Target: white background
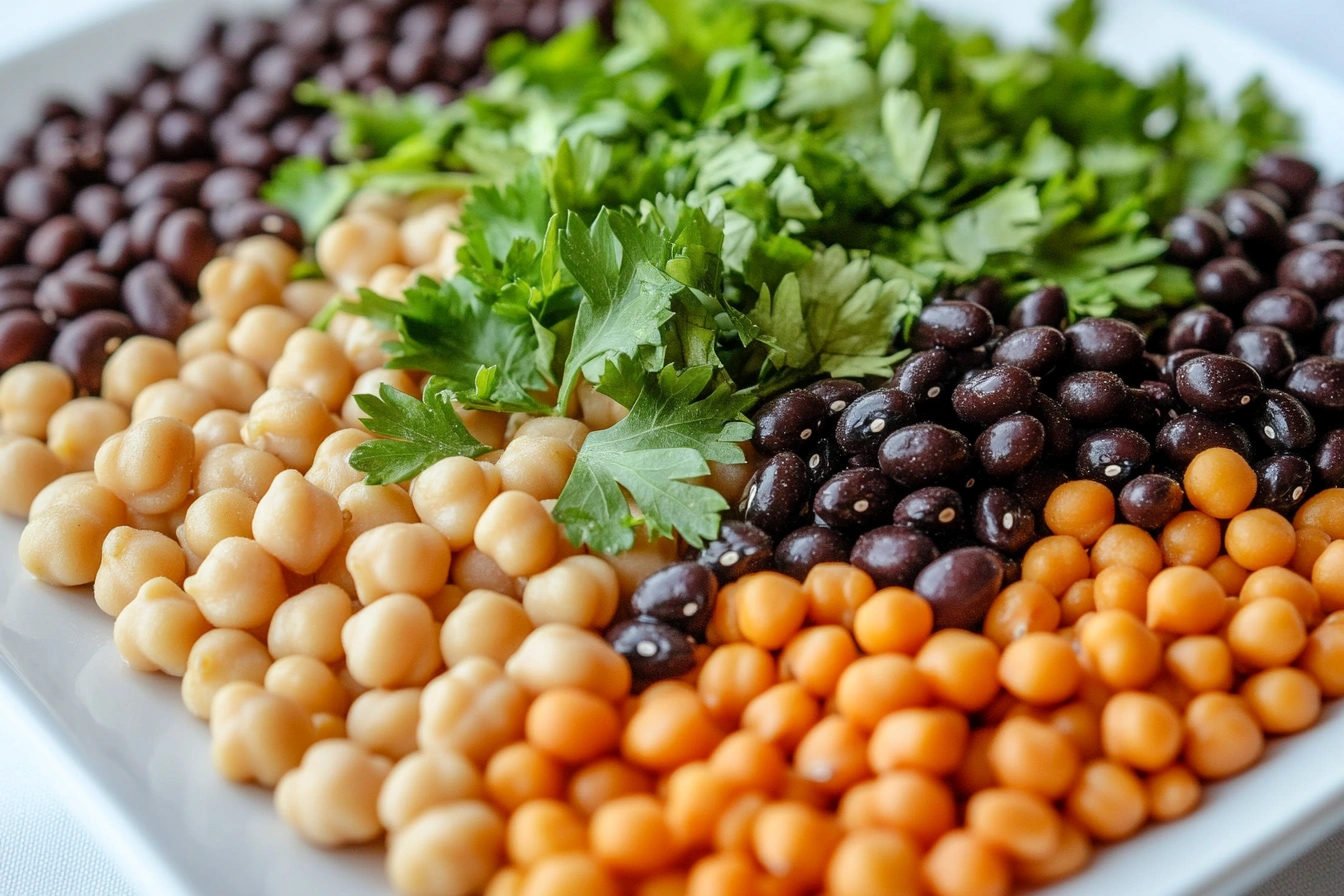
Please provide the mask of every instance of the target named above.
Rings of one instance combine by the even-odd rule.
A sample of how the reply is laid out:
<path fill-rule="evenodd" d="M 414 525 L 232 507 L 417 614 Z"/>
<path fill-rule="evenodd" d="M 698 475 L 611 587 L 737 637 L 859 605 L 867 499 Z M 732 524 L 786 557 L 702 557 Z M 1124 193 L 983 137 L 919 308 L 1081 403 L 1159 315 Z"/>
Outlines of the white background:
<path fill-rule="evenodd" d="M 0 714 L 0 896 L 137 896 L 38 776 L 25 743 L 9 737 L 9 720 Z M 1208 10 L 1289 48 L 1303 60 L 1344 77 L 1344 55 L 1338 51 L 1344 32 L 1344 0 L 1184 0 L 1187 4 Z M 137 0 L 0 0 L 0 55 L 37 43 L 83 21 L 96 12 L 106 13 L 135 4 Z M 1257 890 L 1253 896 L 1337 896 L 1344 891 L 1344 831 Z"/>

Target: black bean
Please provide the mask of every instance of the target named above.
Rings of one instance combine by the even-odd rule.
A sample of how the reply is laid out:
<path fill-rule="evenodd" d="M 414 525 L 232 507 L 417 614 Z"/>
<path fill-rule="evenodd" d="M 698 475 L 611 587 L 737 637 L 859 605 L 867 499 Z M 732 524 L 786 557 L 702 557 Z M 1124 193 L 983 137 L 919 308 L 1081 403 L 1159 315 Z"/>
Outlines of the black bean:
<path fill-rule="evenodd" d="M 1041 514 L 1050 496 L 1056 488 L 1070 480 L 1069 474 L 1062 468 L 1052 463 L 1043 462 L 1025 471 L 1014 480 L 1013 489 L 1034 514 Z"/>
<path fill-rule="evenodd" d="M 1020 554 L 1035 540 L 1035 522 L 1033 513 L 1021 498 L 1006 488 L 988 488 L 978 496 L 972 518 L 974 533 L 979 542 L 1004 554 Z"/>
<path fill-rule="evenodd" d="M 1163 236 L 1169 241 L 1168 258 L 1173 262 L 1190 267 L 1198 267 L 1221 255 L 1229 235 L 1221 219 L 1206 209 L 1194 208 L 1176 216 L 1167 226 Z"/>
<path fill-rule="evenodd" d="M 958 372 L 956 360 L 948 350 L 936 348 L 912 354 L 898 368 L 889 385 L 893 385 L 917 403 L 932 401 L 948 393 L 956 383 Z"/>
<path fill-rule="evenodd" d="M 1195 456 L 1208 448 L 1223 447 L 1236 451 L 1249 461 L 1252 454 L 1251 443 L 1245 431 L 1234 423 L 1214 419 L 1199 413 L 1187 413 L 1170 420 L 1159 432 L 1154 443 L 1159 456 L 1168 466 L 1183 471 Z"/>
<path fill-rule="evenodd" d="M 999 365 L 986 370 L 971 373 L 953 390 L 952 406 L 959 419 L 972 423 L 988 424 L 1011 414 L 1028 410 L 1036 393 L 1036 383 L 1030 373 L 1018 367 Z"/>
<path fill-rule="evenodd" d="M 1274 326 L 1259 325 L 1243 327 L 1237 330 L 1229 342 L 1227 354 L 1245 362 L 1255 369 L 1263 381 L 1277 382 L 1296 360 L 1296 352 L 1289 334 Z"/>
<path fill-rule="evenodd" d="M 1045 430 L 1045 441 L 1044 452 L 1046 456 L 1057 459 L 1067 459 L 1071 464 L 1076 445 L 1076 431 L 1071 419 L 1058 402 L 1046 395 L 1038 392 L 1034 399 L 1030 413 L 1040 420 Z"/>
<path fill-rule="evenodd" d="M 17 309 L 30 308 L 34 308 L 35 294 L 31 288 L 19 287 L 0 287 L 0 313 L 6 312 Z"/>
<path fill-rule="evenodd" d="M 805 453 L 813 440 L 818 439 L 826 412 L 824 401 L 812 393 L 802 389 L 795 389 L 777 396 L 760 407 L 754 415 L 755 429 L 752 442 L 761 452 L 770 453 L 786 450 Z"/>
<path fill-rule="evenodd" d="M 280 151 L 287 155 L 294 155 L 310 127 L 310 119 L 302 116 L 291 116 L 280 121 L 269 131 L 269 138 Z"/>
<path fill-rule="evenodd" d="M 272 145 L 266 135 L 254 132 L 240 131 L 229 136 L 218 148 L 219 161 L 224 165 L 247 167 L 262 171 L 267 171 L 280 161 L 280 154 L 278 149 Z"/>
<path fill-rule="evenodd" d="M 291 215 L 275 206 L 255 199 L 246 199 L 215 207 L 210 216 L 210 226 L 216 237 L 222 242 L 231 242 L 254 235 L 267 234 L 278 237 L 297 250 L 304 249 L 304 239 L 298 223 Z"/>
<path fill-rule="evenodd" d="M 1310 297 L 1298 290 L 1280 287 L 1261 294 L 1251 301 L 1243 311 L 1243 323 L 1247 325 L 1265 325 L 1277 327 L 1295 337 L 1304 337 L 1316 328 L 1318 316 L 1316 305 Z"/>
<path fill-rule="evenodd" d="M 292 101 L 286 92 L 272 91 L 262 88 L 252 88 L 244 91 L 234 98 L 226 114 L 237 126 L 250 130 L 268 129 L 292 107 Z"/>
<path fill-rule="evenodd" d="M 101 269 L 97 262 L 97 251 L 92 249 L 87 249 L 79 252 L 69 258 L 56 270 L 60 273 L 96 273 L 103 274 L 108 272 Z"/>
<path fill-rule="evenodd" d="M 194 288 L 204 267 L 213 259 L 217 248 L 205 213 L 198 209 L 180 209 L 167 216 L 159 227 L 154 244 L 154 253 L 180 283 L 188 289 Z"/>
<path fill-rule="evenodd" d="M 1220 200 L 1222 218 L 1231 236 L 1242 243 L 1248 252 L 1257 257 L 1281 253 L 1283 246 L 1283 228 L 1286 221 L 1283 209 L 1261 193 L 1248 189 L 1231 189 Z"/>
<path fill-rule="evenodd" d="M 25 245 L 25 258 L 29 264 L 48 269 L 55 268 L 89 244 L 89 233 L 74 215 L 64 214 L 52 218 L 34 230 Z"/>
<path fill-rule="evenodd" d="M 404 39 L 424 39 L 442 36 L 448 22 L 448 9 L 445 5 L 435 2 L 421 2 L 402 13 L 397 20 L 397 35 Z"/>
<path fill-rule="evenodd" d="M 1288 393 L 1274 389 L 1267 389 L 1251 407 L 1247 419 L 1249 430 L 1274 453 L 1299 452 L 1311 445 L 1316 439 L 1316 426 L 1311 414 L 1300 401 Z"/>
<path fill-rule="evenodd" d="M 1149 399 L 1162 420 L 1174 419 L 1178 415 L 1177 407 L 1178 399 L 1173 384 L 1156 380 L 1144 380 L 1138 387 Z"/>
<path fill-rule="evenodd" d="M 157 138 L 157 118 L 140 109 L 133 109 L 120 116 L 107 134 L 104 145 L 111 159 L 108 168 L 109 176 L 114 174 L 113 165 L 116 161 L 129 165 L 127 169 L 132 176 L 142 170 L 154 160 L 158 153 Z M 123 182 L 131 180 L 128 175 Z"/>
<path fill-rule="evenodd" d="M 140 330 L 149 335 L 175 341 L 191 323 L 191 308 L 169 270 L 162 262 L 147 261 L 130 270 L 122 284 L 122 301 L 127 312 Z"/>
<path fill-rule="evenodd" d="M 976 455 L 984 471 L 991 476 L 998 477 L 1015 476 L 1036 462 L 1043 455 L 1046 439 L 1046 429 L 1039 420 L 1026 414 L 1014 414 L 993 423 L 978 436 L 974 444 Z"/>
<path fill-rule="evenodd" d="M 1282 386 L 1284 390 L 1300 400 L 1310 409 L 1316 411 L 1344 411 L 1344 360 L 1322 357 L 1312 357 L 1297 363 L 1286 374 Z"/>
<path fill-rule="evenodd" d="M 930 486 L 915 490 L 900 500 L 893 512 L 892 519 L 894 524 L 917 530 L 936 539 L 945 538 L 959 532 L 963 526 L 964 510 L 960 494 L 953 489 L 937 486 Z"/>
<path fill-rule="evenodd" d="M 123 341 L 136 334 L 136 328 L 130 318 L 117 311 L 102 309 L 92 311 L 69 322 L 56 337 L 50 348 L 49 359 L 70 374 L 78 390 L 93 395 L 99 392 L 103 367 L 108 357 Z"/>
<path fill-rule="evenodd" d="M 180 207 L 171 199 L 159 197 L 150 199 L 139 206 L 129 219 L 129 246 L 135 256 L 142 258 L 152 255 L 159 230 L 164 220 Z"/>
<path fill-rule="evenodd" d="M 144 87 L 136 98 L 139 108 L 157 117 L 172 107 L 176 101 L 174 82 L 171 77 L 157 79 Z"/>
<path fill-rule="evenodd" d="M 67 209 L 73 197 L 68 180 L 59 174 L 38 168 L 25 168 L 14 173 L 9 179 L 4 192 L 5 209 L 8 216 L 34 226 L 40 225 Z"/>
<path fill-rule="evenodd" d="M 1160 375 L 1162 381 L 1175 388 L 1177 371 L 1186 363 L 1196 358 L 1211 354 L 1206 349 L 1188 348 L 1173 352 L 1165 357 Z"/>
<path fill-rule="evenodd" d="M 1344 241 L 1331 240 L 1295 249 L 1283 258 L 1277 269 L 1277 278 L 1280 286 L 1298 289 L 1319 303 L 1331 300 L 1344 294 Z"/>
<path fill-rule="evenodd" d="M 286 46 L 276 46 L 265 49 L 253 59 L 248 70 L 252 85 L 265 90 L 288 96 L 296 85 L 315 71 L 320 58 L 305 49 Z"/>
<path fill-rule="evenodd" d="M 938 550 L 932 539 L 922 533 L 901 526 L 889 525 L 874 529 L 858 537 L 849 555 L 849 563 L 869 574 L 878 588 L 895 587 L 911 588 L 923 569 L 938 558 Z"/>
<path fill-rule="evenodd" d="M 22 264 L 0 267 L 0 289 L 15 288 L 25 288 L 29 290 L 35 290 L 45 273 L 44 269 Z"/>
<path fill-rule="evenodd" d="M 440 54 L 437 46 L 423 38 L 412 38 L 403 40 L 392 47 L 386 58 L 386 70 L 389 77 L 397 86 L 404 90 L 431 79 L 439 68 Z"/>
<path fill-rule="evenodd" d="M 994 551 L 981 547 L 967 547 L 948 552 L 929 564 L 915 580 L 913 589 L 932 604 L 935 628 L 978 628 L 990 606 L 1000 590 L 1004 575 L 1004 563 Z"/>
<path fill-rule="evenodd" d="M 814 488 L 841 470 L 850 465 L 851 458 L 837 446 L 832 438 L 824 438 L 809 446 L 807 454 L 802 458 L 806 468 L 808 480 Z"/>
<path fill-rule="evenodd" d="M 971 283 L 959 285 L 954 292 L 954 299 L 983 307 L 990 313 L 992 319 L 1000 319 L 1006 301 L 1002 282 L 996 277 L 984 276 Z"/>
<path fill-rule="evenodd" d="M 1319 487 L 1332 488 L 1344 485 L 1344 429 L 1335 429 L 1323 434 L 1313 456 L 1312 465 L 1313 480 Z"/>
<path fill-rule="evenodd" d="M 1196 294 L 1201 301 L 1222 308 L 1238 310 L 1266 288 L 1264 277 L 1244 258 L 1228 257 L 1216 258 L 1204 265 L 1195 275 Z"/>
<path fill-rule="evenodd" d="M 775 545 L 769 535 L 750 523 L 730 520 L 723 523 L 718 537 L 701 548 L 697 554 L 696 561 L 711 570 L 721 584 L 735 581 L 742 576 L 770 568 Z"/>
<path fill-rule="evenodd" d="M 904 427 L 891 434 L 882 444 L 879 453 L 879 463 L 882 471 L 899 485 L 912 489 L 954 482 L 967 470 L 971 460 L 971 444 L 964 434 L 935 423 L 921 423 Z"/>
<path fill-rule="evenodd" d="M 166 157 L 172 159 L 189 159 L 211 154 L 212 150 L 209 126 L 205 117 L 200 113 L 185 109 L 170 109 L 161 116 L 156 125 L 156 138 L 159 146 Z"/>
<path fill-rule="evenodd" d="M 1285 238 L 1289 250 L 1320 242 L 1344 239 L 1344 215 L 1326 211 L 1312 211 L 1291 220 L 1285 227 Z"/>
<path fill-rule="evenodd" d="M 100 240 L 96 255 L 99 268 L 113 274 L 121 274 L 133 264 L 138 256 L 131 247 L 131 232 L 129 222 L 122 220 L 111 225 Z"/>
<path fill-rule="evenodd" d="M 1336 321 L 1330 324 L 1323 333 L 1319 342 L 1319 353 L 1333 358 L 1344 358 L 1344 323 Z"/>
<path fill-rule="evenodd" d="M 1344 321 L 1344 295 L 1327 303 L 1320 311 L 1320 317 L 1322 321 L 1335 322 Z"/>
<path fill-rule="evenodd" d="M 812 525 L 799 528 L 785 536 L 779 542 L 775 551 L 775 566 L 780 572 L 802 581 L 814 566 L 823 563 L 845 562 L 849 559 L 850 549 L 849 541 L 842 533 L 830 528 Z"/>
<path fill-rule="evenodd" d="M 914 418 L 914 404 L 906 394 L 897 388 L 885 387 L 864 394 L 854 399 L 841 412 L 835 422 L 835 441 L 841 450 L 851 455 L 866 455 L 875 453 L 883 441 L 890 433 Z"/>
<path fill-rule="evenodd" d="M 49 324 L 33 309 L 17 308 L 0 315 L 0 372 L 23 362 L 44 359 L 56 335 L 54 328 Z"/>
<path fill-rule="evenodd" d="M 1129 388 L 1117 374 L 1107 371 L 1090 370 L 1070 375 L 1059 383 L 1057 398 L 1065 413 L 1075 421 L 1089 425 L 1099 425 L 1116 420 L 1124 411 L 1129 395 Z"/>
<path fill-rule="evenodd" d="M 67 273 L 51 273 L 43 278 L 34 295 L 34 306 L 54 317 L 67 318 L 76 317 L 94 309 L 115 307 L 118 299 L 118 282 L 112 277 L 98 272 Z"/>
<path fill-rule="evenodd" d="M 1194 359 L 1182 365 L 1176 373 L 1176 388 L 1180 399 L 1193 409 L 1211 415 L 1226 414 L 1241 410 L 1252 403 L 1261 394 L 1263 387 L 1261 376 L 1249 363 L 1230 356 L 1209 354 Z"/>
<path fill-rule="evenodd" d="M 821 398 L 826 407 L 827 417 L 836 418 L 856 399 L 866 391 L 862 383 L 853 380 L 832 378 L 818 381 L 806 387 L 806 390 Z"/>
<path fill-rule="evenodd" d="M 889 520 L 898 499 L 898 493 L 893 482 L 876 468 L 862 467 L 841 471 L 821 485 L 813 498 L 813 511 L 819 521 L 828 526 L 846 531 L 866 530 Z"/>
<path fill-rule="evenodd" d="M 740 503 L 739 510 L 744 519 L 772 535 L 777 536 L 787 531 L 795 524 L 808 503 L 812 490 L 808 469 L 804 461 L 792 452 L 785 451 L 775 454 L 759 467 L 748 482 Z"/>
<path fill-rule="evenodd" d="M 252 199 L 265 181 L 258 172 L 243 168 L 222 168 L 213 172 L 201 183 L 199 191 L 199 205 L 208 211 L 244 199 Z"/>
<path fill-rule="evenodd" d="M 1315 189 L 1319 181 L 1319 171 L 1315 166 L 1292 154 L 1281 152 L 1271 152 L 1263 155 L 1257 160 L 1252 169 L 1252 173 L 1255 178 L 1276 184 L 1295 200 L 1302 201 Z"/>
<path fill-rule="evenodd" d="M 280 39 L 286 45 L 305 50 L 317 50 L 332 41 L 333 33 L 330 11 L 318 8 L 301 6 L 281 18 L 279 24 Z"/>
<path fill-rule="evenodd" d="M 1198 348 L 1213 352 L 1223 352 L 1234 329 L 1232 318 L 1222 312 L 1209 306 L 1197 306 L 1178 313 L 1171 321 L 1167 338 L 1167 349 L 1169 353 L 1189 348 Z"/>
<path fill-rule="evenodd" d="M 921 311 L 910 333 L 910 345 L 916 349 L 921 350 L 939 347 L 955 352 L 973 348 L 982 344 L 990 337 L 994 325 L 991 313 L 981 305 L 964 301 L 950 301 L 926 305 Z"/>
<path fill-rule="evenodd" d="M 126 209 L 120 190 L 108 184 L 96 184 L 85 188 L 76 195 L 73 201 L 73 212 L 89 234 L 96 239 L 101 239 L 109 227 L 125 214 Z"/>
<path fill-rule="evenodd" d="M 236 64 L 220 56 L 206 56 L 189 65 L 178 78 L 176 88 L 177 100 L 207 115 L 216 115 L 223 111 L 232 97 L 243 87 L 246 80 Z"/>
<path fill-rule="evenodd" d="M 1310 490 L 1313 478 L 1312 465 L 1304 458 L 1292 455 L 1278 455 L 1263 460 L 1256 464 L 1257 490 L 1253 506 L 1265 507 L 1290 517 L 1303 502 Z"/>
<path fill-rule="evenodd" d="M 695 668 L 696 660 L 693 639 L 663 622 L 652 619 L 634 619 L 614 624 L 606 633 L 606 639 L 615 651 L 625 658 L 631 668 L 633 685 L 638 690 L 655 682 L 684 675 Z"/>
<path fill-rule="evenodd" d="M 1138 476 L 1125 484 L 1118 497 L 1118 506 L 1122 516 L 1127 522 L 1144 529 L 1161 529 L 1182 510 L 1185 497 L 1182 487 L 1174 478 L 1158 473 L 1149 473 Z"/>
<path fill-rule="evenodd" d="M 29 226 L 13 218 L 0 218 L 0 267 L 20 263 L 23 259 L 25 245 L 30 232 Z"/>
<path fill-rule="evenodd" d="M 1146 439 L 1136 431 L 1120 428 L 1103 429 L 1086 437 L 1080 442 L 1077 456 L 1076 473 L 1080 478 L 1089 479 L 1117 488 L 1136 476 L 1148 471 L 1150 467 L 1151 447 Z"/>
<path fill-rule="evenodd" d="M 1036 290 L 1024 297 L 1015 305 L 1010 314 L 1010 324 L 1013 329 L 1018 329 L 1036 326 L 1050 326 L 1061 330 L 1068 324 L 1068 298 L 1064 290 L 1057 286 L 1047 286 Z"/>
<path fill-rule="evenodd" d="M 1133 323 L 1115 318 L 1089 318 L 1077 322 L 1064 331 L 1066 339 L 1068 363 L 1074 370 L 1101 370 L 1120 371 L 1137 361 L 1142 355 L 1145 347 L 1143 333 Z"/>
<path fill-rule="evenodd" d="M 1147 438 L 1154 437 L 1167 418 L 1163 410 L 1159 408 L 1153 398 L 1143 389 L 1135 387 L 1127 389 L 1127 398 L 1119 419 L 1122 426 L 1139 432 Z"/>
<path fill-rule="evenodd" d="M 226 23 L 220 35 L 219 49 L 226 57 L 237 62 L 245 62 L 278 39 L 278 29 L 275 22 L 256 17 L 248 17 Z"/>
<path fill-rule="evenodd" d="M 714 575 L 702 565 L 692 562 L 680 562 L 664 568 L 652 574 L 637 586 L 631 598 L 631 610 L 637 616 L 659 620 L 687 634 L 698 638 L 703 636 L 713 616 L 718 583 Z"/>
<path fill-rule="evenodd" d="M 487 14 L 477 7 L 465 7 L 455 11 L 450 18 L 443 43 L 443 49 L 450 60 L 474 66 L 480 58 L 489 36 L 490 23 Z"/>
<path fill-rule="evenodd" d="M 1065 338 L 1062 332 L 1056 328 L 1047 326 L 1023 327 L 1011 333 L 998 345 L 992 356 L 993 364 L 1018 366 L 1037 377 L 1051 373 L 1064 357 L 1066 346 Z"/>

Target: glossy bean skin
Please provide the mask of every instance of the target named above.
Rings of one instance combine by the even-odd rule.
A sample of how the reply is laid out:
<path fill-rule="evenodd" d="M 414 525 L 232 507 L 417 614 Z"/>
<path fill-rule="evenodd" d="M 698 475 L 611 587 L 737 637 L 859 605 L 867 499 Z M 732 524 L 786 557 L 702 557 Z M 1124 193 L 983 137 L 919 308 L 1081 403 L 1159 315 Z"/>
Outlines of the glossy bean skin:
<path fill-rule="evenodd" d="M 938 550 L 933 540 L 926 535 L 903 527 L 892 525 L 873 529 L 860 535 L 855 541 L 848 558 L 852 564 L 870 575 L 879 587 L 911 587 L 923 570 L 937 558 Z"/>
<path fill-rule="evenodd" d="M 912 489 L 932 485 L 955 482 L 970 464 L 972 453 L 971 442 L 959 432 L 934 423 L 920 423 L 904 427 L 891 434 L 882 444 L 879 454 L 879 464 L 883 472 L 899 485 Z"/>
<path fill-rule="evenodd" d="M 977 625 L 999 592 L 1004 573 L 1003 564 L 997 554 L 987 548 L 969 547 L 950 551 L 932 562 L 919 574 L 913 585 L 913 590 L 932 604 L 935 628 L 968 628 Z"/>
<path fill-rule="evenodd" d="M 971 423 L 990 424 L 1011 414 L 1028 410 L 1036 392 L 1035 382 L 1031 374 L 1022 368 L 1006 365 L 1000 365 L 989 369 L 973 373 L 953 390 L 952 401 L 953 408 L 959 418 Z"/>

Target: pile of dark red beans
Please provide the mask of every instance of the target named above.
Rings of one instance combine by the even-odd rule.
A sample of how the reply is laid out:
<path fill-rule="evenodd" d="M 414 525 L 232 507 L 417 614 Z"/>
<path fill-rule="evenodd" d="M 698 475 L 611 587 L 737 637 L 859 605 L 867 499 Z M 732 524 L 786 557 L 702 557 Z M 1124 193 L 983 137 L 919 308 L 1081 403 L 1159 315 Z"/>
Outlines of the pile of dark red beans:
<path fill-rule="evenodd" d="M 1210 446 L 1230 447 L 1254 465 L 1260 485 L 1256 503 L 1290 515 L 1313 491 L 1344 483 L 1344 185 L 1319 188 L 1316 168 L 1291 156 L 1267 155 L 1255 166 L 1253 187 L 1228 191 L 1211 209 L 1189 211 L 1170 223 L 1171 259 L 1193 268 L 1200 302 L 1149 334 L 1121 319 L 1085 319 L 1069 325 L 1067 295 L 1052 286 L 1027 295 L 1006 315 L 998 284 L 986 280 L 925 306 L 911 333 L 912 353 L 880 387 L 832 378 L 779 395 L 756 411 L 754 445 L 766 458 L 743 494 L 738 514 L 696 558 L 723 582 L 770 567 L 801 579 L 818 562 L 848 561 L 868 572 L 879 586 L 910 586 L 936 606 L 936 624 L 973 627 L 1000 587 L 1020 574 L 1018 559 L 1043 530 L 1041 512 L 1053 488 L 1072 478 L 1095 480 L 1115 490 L 1124 520 L 1149 530 L 1164 526 L 1185 505 L 1181 479 L 1189 460 Z"/>
<path fill-rule="evenodd" d="M 540 40 L 572 21 L 610 8 L 607 0 L 309 0 L 276 20 L 250 16 L 212 26 L 181 68 L 146 61 L 123 83 L 83 110 L 56 100 L 45 105 L 37 128 L 0 151 L 0 369 L 46 357 L 70 371 L 82 391 L 97 393 L 99 372 L 110 348 L 137 332 L 174 339 L 188 325 L 199 273 L 222 243 L 269 232 L 301 248 L 303 237 L 294 219 L 255 197 L 273 165 L 291 154 L 326 157 L 338 124 L 333 117 L 294 102 L 294 87 L 311 78 L 331 90 L 422 92 L 444 103 L 480 73 L 485 45 L 503 32 L 521 29 Z"/>

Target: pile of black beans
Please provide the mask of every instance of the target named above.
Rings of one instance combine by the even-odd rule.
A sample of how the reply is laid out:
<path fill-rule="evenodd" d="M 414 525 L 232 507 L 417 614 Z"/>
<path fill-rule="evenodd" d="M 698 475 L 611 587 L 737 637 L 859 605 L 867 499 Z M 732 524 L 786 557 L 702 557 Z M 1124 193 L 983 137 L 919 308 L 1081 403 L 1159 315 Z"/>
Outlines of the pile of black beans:
<path fill-rule="evenodd" d="M 246 17 L 212 25 L 182 67 L 144 61 L 127 80 L 84 109 L 56 99 L 42 107 L 37 127 L 0 150 L 0 371 L 25 361 L 47 358 L 69 370 L 81 391 L 97 394 L 103 362 L 111 348 L 137 332 L 175 339 L 188 324 L 199 273 L 222 244 L 259 233 L 275 234 L 301 249 L 304 238 L 292 217 L 255 197 L 274 164 L 293 154 L 327 158 L 338 124 L 332 116 L 294 101 L 294 86 L 311 78 L 330 90 L 419 92 L 445 103 L 480 75 L 487 43 L 504 32 L 520 30 L 541 40 L 576 19 L 609 12 L 610 0 L 308 0 L 278 18 Z"/>
<path fill-rule="evenodd" d="M 889 381 L 878 386 L 833 378 L 779 395 L 757 409 L 753 444 L 765 458 L 743 494 L 738 513 L 696 557 L 723 582 L 771 567 L 801 579 L 818 562 L 847 561 L 868 572 L 879 586 L 908 586 L 931 600 L 937 626 L 976 626 L 1000 587 L 1020 575 L 1019 557 L 1045 531 L 1040 515 L 1052 490 L 1071 478 L 1099 481 L 1115 491 L 1124 520 L 1152 531 L 1165 525 L 1185 504 L 1180 482 L 1190 459 L 1211 446 L 1231 448 L 1253 464 L 1259 480 L 1258 504 L 1290 515 L 1314 490 L 1344 484 L 1344 185 L 1320 188 L 1316 168 L 1289 155 L 1265 155 L 1254 168 L 1252 187 L 1228 191 L 1211 209 L 1186 212 L 1170 224 L 1171 258 L 1192 267 L 1200 303 L 1149 332 L 1116 317 L 1069 322 L 1068 296 L 1055 286 L 1025 296 L 1008 314 L 1000 285 L 988 279 L 935 298 L 921 313 L 911 333 L 909 354 Z"/>
<path fill-rule="evenodd" d="M 661 569 L 642 581 L 630 598 L 630 617 L 616 622 L 605 632 L 608 641 L 629 663 L 635 688 L 639 690 L 654 682 L 687 674 L 696 666 L 695 644 L 702 640 L 713 617 L 719 581 L 709 568 L 694 562 L 681 562 Z"/>

